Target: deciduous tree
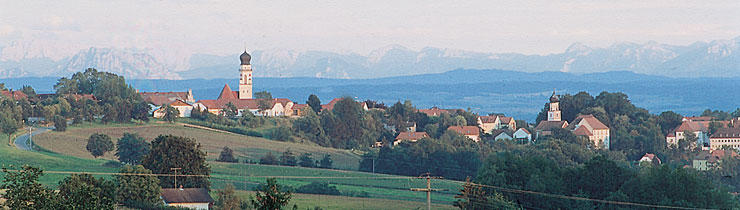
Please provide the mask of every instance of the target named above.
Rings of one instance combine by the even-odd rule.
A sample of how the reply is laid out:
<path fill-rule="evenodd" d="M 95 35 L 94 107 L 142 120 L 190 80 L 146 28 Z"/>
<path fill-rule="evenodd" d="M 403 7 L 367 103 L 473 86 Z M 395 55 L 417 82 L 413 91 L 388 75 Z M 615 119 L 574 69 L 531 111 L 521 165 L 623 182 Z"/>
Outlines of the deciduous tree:
<path fill-rule="evenodd" d="M 211 170 L 206 161 L 206 154 L 201 150 L 201 146 L 192 138 L 169 135 L 161 135 L 151 142 L 152 149 L 142 160 L 142 165 L 156 174 L 173 174 L 172 168 L 180 168 L 177 174 L 190 175 L 200 175 L 198 176 L 190 176 L 178 177 L 178 185 L 188 188 L 209 188 L 210 184 L 208 180 Z M 174 182 L 174 177 L 169 176 L 159 177 L 161 187 L 171 187 Z"/>
<path fill-rule="evenodd" d="M 229 146 L 224 146 L 217 161 L 222 162 L 230 162 L 235 163 L 233 162 L 238 162 L 238 159 L 235 158 L 233 154 L 233 150 L 228 147 Z"/>
<path fill-rule="evenodd" d="M 140 165 L 133 166 L 127 165 L 121 168 L 119 172 L 123 175 L 117 175 L 116 180 L 118 184 L 117 192 L 119 201 L 125 204 L 123 205 L 136 204 L 143 204 L 152 206 L 156 206 L 162 202 L 161 195 L 161 189 L 158 177 L 145 175 L 135 175 L 138 174 L 150 174 L 153 172 Z"/>
<path fill-rule="evenodd" d="M 11 209 L 29 209 L 50 210 L 59 209 L 57 195 L 53 190 L 45 188 L 38 181 L 39 176 L 41 176 L 43 171 L 38 168 L 25 165 L 21 170 L 17 171 L 3 167 L 4 177 L 2 184 L 0 184 L 0 188 L 5 189 L 5 193 L 2 197 L 6 200 L 3 206 L 5 206 Z"/>
<path fill-rule="evenodd" d="M 115 183 L 101 178 L 96 179 L 91 174 L 74 174 L 59 182 L 59 192 L 61 209 L 110 209 L 110 210 L 114 209 L 116 201 L 116 194 Z"/>
<path fill-rule="evenodd" d="M 217 196 L 217 198 L 215 202 L 217 209 L 224 210 L 237 210 L 241 209 L 240 204 L 241 206 L 241 200 L 235 193 L 234 185 L 228 184 L 224 187 L 224 189 L 219 190 L 216 192 Z"/>
<path fill-rule="evenodd" d="M 114 145 L 110 137 L 111 136 L 109 136 L 105 134 L 95 133 L 90 136 L 87 143 L 86 148 L 95 158 L 103 156 L 106 152 L 112 151 L 114 149 Z"/>
<path fill-rule="evenodd" d="M 147 154 L 150 150 L 150 144 L 137 134 L 133 133 L 124 133 L 123 137 L 117 141 L 117 150 L 115 154 L 121 162 L 126 163 L 133 165 L 139 164 L 143 156 Z"/>

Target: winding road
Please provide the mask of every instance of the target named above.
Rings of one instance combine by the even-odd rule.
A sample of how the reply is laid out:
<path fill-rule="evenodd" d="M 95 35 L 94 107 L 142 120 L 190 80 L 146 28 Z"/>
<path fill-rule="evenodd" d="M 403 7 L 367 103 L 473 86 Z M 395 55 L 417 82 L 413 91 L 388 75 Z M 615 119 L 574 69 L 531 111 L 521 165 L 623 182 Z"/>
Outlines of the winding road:
<path fill-rule="evenodd" d="M 25 135 L 18 136 L 14 141 L 16 148 L 29 151 L 32 149 L 29 140 L 29 134 L 23 134 Z M 51 129 L 45 128 L 36 128 L 32 133 L 34 136 L 50 130 Z"/>

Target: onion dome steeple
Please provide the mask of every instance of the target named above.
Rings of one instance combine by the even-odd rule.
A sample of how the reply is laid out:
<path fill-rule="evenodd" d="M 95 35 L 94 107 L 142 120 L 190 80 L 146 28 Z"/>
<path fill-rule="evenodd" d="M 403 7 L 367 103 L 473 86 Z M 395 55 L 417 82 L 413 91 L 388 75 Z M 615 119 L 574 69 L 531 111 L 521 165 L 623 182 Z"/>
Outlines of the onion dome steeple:
<path fill-rule="evenodd" d="M 240 55 L 241 65 L 250 65 L 251 57 L 251 56 L 246 50 Z"/>
<path fill-rule="evenodd" d="M 559 98 L 556 94 L 554 89 L 553 92 L 550 98 L 550 102 L 552 103 L 559 102 Z"/>

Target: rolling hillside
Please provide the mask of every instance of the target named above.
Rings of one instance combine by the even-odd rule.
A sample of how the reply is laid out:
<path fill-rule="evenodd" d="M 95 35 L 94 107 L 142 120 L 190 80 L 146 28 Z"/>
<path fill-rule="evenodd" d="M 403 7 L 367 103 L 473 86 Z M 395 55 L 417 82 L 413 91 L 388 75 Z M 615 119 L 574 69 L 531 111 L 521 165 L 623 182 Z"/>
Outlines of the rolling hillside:
<path fill-rule="evenodd" d="M 73 127 L 65 132 L 48 132 L 34 137 L 35 144 L 54 152 L 81 158 L 94 158 L 85 148 L 89 136 L 94 133 L 103 133 L 109 135 L 115 142 L 126 133 L 137 133 L 147 140 L 150 141 L 162 134 L 169 134 L 194 138 L 201 145 L 203 150 L 207 152 L 207 159 L 212 160 L 217 159 L 223 147 L 227 146 L 234 150 L 234 155 L 242 161 L 246 158 L 253 161 L 257 161 L 269 151 L 278 156 L 288 148 L 297 156 L 305 152 L 312 153 L 315 160 L 329 153 L 334 161 L 334 166 L 341 169 L 356 170 L 359 163 L 359 156 L 347 150 L 342 150 L 317 146 L 310 143 L 303 144 L 275 141 L 267 139 L 186 127 L 177 124 L 157 123 L 149 123 L 144 125 L 127 124 L 107 126 L 103 130 L 98 126 L 91 126 Z M 112 152 L 102 157 L 104 159 L 116 159 Z"/>
<path fill-rule="evenodd" d="M 5 164 L 19 164 L 28 162 L 48 171 L 89 172 L 115 172 L 118 168 L 100 167 L 110 159 L 116 159 L 110 153 L 102 158 L 95 159 L 84 149 L 87 137 L 94 132 L 106 133 L 114 139 L 121 137 L 124 132 L 138 133 L 149 141 L 160 134 L 170 134 L 194 137 L 208 153 L 208 162 L 212 169 L 211 183 L 214 188 L 219 189 L 228 183 L 234 185 L 237 190 L 250 191 L 268 177 L 277 177 L 280 184 L 296 188 L 314 182 L 328 182 L 345 194 L 353 194 L 363 198 L 300 194 L 291 202 L 302 206 L 320 206 L 326 209 L 378 209 L 376 202 L 392 202 L 403 201 L 391 208 L 400 209 L 424 207 L 425 193 L 411 192 L 409 188 L 425 186 L 425 180 L 401 176 L 368 173 L 348 170 L 325 169 L 218 162 L 214 162 L 224 144 L 233 148 L 237 157 L 241 158 L 257 159 L 268 150 L 277 153 L 288 147 L 297 152 L 310 152 L 314 154 L 331 154 L 335 164 L 338 168 L 356 169 L 359 157 L 348 151 L 320 147 L 308 144 L 289 143 L 193 128 L 185 127 L 181 125 L 151 122 L 146 124 L 77 125 L 69 128 L 67 132 L 48 132 L 34 137 L 34 141 L 42 151 L 21 151 L 6 145 L 0 146 L 0 156 Z M 434 180 L 433 185 L 437 188 L 449 190 L 435 193 L 432 197 L 436 207 L 444 209 L 451 209 L 454 196 L 461 186 L 461 182 L 449 180 Z M 46 174 L 41 178 L 44 184 L 52 186 L 68 174 Z M 18 158 L 5 157 L 7 153 Z"/>

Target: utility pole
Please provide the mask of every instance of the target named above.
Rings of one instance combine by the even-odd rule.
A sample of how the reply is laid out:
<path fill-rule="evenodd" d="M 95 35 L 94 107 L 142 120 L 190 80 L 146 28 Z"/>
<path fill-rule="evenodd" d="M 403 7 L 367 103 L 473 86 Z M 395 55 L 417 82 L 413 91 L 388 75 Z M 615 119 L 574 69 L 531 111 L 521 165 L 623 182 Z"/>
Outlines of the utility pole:
<path fill-rule="evenodd" d="M 32 135 L 32 128 L 34 127 L 30 126 L 29 127 L 29 142 L 31 150 L 33 150 L 33 146 L 32 137 L 33 133 Z"/>
<path fill-rule="evenodd" d="M 171 168 L 171 170 L 173 170 L 175 175 L 174 176 L 174 188 L 178 188 L 177 185 L 177 170 L 183 169 L 181 168 Z"/>
<path fill-rule="evenodd" d="M 422 192 L 426 192 L 427 194 L 427 210 L 431 210 L 431 192 L 434 191 L 443 191 L 440 189 L 432 189 L 431 186 L 431 179 L 443 179 L 443 177 L 439 176 L 431 176 L 429 172 L 427 172 L 416 178 L 419 179 L 426 179 L 427 183 L 426 188 L 412 188 L 409 190 L 413 191 Z"/>
<path fill-rule="evenodd" d="M 372 167 L 372 173 L 375 173 L 375 160 L 376 160 L 374 156 L 372 160 L 373 160 L 372 164 L 373 162 Z"/>

